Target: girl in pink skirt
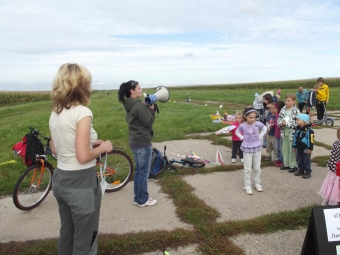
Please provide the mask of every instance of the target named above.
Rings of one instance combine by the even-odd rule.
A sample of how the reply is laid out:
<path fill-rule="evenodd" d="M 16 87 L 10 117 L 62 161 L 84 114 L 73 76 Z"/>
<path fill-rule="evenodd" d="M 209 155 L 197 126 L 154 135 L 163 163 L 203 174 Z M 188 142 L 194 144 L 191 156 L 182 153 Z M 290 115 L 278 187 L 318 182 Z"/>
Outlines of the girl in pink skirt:
<path fill-rule="evenodd" d="M 334 142 L 331 149 L 331 153 L 330 158 L 326 166 L 329 170 L 328 173 L 318 194 L 322 196 L 323 200 L 322 205 L 339 205 L 340 203 L 340 147 L 340 126 L 337 131 L 337 136 L 338 140 Z"/>

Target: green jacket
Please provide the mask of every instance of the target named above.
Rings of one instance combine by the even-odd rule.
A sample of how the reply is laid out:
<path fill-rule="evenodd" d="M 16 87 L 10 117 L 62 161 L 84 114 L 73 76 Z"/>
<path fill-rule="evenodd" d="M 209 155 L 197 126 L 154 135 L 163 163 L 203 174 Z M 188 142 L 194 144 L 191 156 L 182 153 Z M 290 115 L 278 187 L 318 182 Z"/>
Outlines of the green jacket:
<path fill-rule="evenodd" d="M 129 128 L 129 144 L 132 145 L 142 146 L 145 145 L 150 145 L 153 137 L 153 130 L 152 125 L 155 120 L 155 112 L 146 105 L 136 98 L 127 98 L 124 103 L 124 107 L 126 111 L 126 120 L 128 124 Z"/>

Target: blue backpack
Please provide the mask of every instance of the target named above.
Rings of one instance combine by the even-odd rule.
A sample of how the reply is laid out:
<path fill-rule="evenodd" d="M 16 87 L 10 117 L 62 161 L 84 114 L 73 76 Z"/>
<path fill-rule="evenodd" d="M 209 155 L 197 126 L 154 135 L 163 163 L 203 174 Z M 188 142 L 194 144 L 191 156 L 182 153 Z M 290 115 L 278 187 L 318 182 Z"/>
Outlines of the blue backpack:
<path fill-rule="evenodd" d="M 152 157 L 151 161 L 149 178 L 156 178 L 156 174 L 160 173 L 164 168 L 166 163 L 166 161 L 160 150 L 156 149 L 158 148 L 153 148 L 152 153 Z"/>

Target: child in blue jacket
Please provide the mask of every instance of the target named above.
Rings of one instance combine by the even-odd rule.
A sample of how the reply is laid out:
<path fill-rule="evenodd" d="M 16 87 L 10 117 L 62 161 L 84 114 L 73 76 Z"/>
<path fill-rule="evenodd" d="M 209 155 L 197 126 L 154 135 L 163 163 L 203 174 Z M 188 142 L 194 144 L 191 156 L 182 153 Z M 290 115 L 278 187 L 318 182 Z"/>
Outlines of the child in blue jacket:
<path fill-rule="evenodd" d="M 314 132 L 310 125 L 310 117 L 306 114 L 298 114 L 296 118 L 297 129 L 294 135 L 293 147 L 296 152 L 296 159 L 298 166 L 298 171 L 293 175 L 298 176 L 302 176 L 302 178 L 307 179 L 311 177 L 311 154 L 313 150 L 314 138 Z"/>

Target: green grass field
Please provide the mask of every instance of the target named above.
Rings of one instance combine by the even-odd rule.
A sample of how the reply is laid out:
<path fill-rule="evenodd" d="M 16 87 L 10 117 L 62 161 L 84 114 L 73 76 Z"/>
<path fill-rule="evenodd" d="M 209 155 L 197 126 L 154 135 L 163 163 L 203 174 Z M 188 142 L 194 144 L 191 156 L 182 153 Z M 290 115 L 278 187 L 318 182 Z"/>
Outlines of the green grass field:
<path fill-rule="evenodd" d="M 304 208 L 294 211 L 262 216 L 248 221 L 228 222 L 221 224 L 214 223 L 219 213 L 191 194 L 192 187 L 183 181 L 180 174 L 176 175 L 163 175 L 159 181 L 163 191 L 171 196 L 177 208 L 176 213 L 180 219 L 194 226 L 194 231 L 175 230 L 170 232 L 160 231 L 153 231 L 142 234 L 108 235 L 102 236 L 100 240 L 100 254 L 134 254 L 141 252 L 151 251 L 155 248 L 170 247 L 195 243 L 199 243 L 199 250 L 204 254 L 244 254 L 242 249 L 233 245 L 229 238 L 240 233 L 265 233 L 288 229 L 295 229 L 308 223 L 310 207 Z M 310 89 L 315 82 L 311 80 L 298 81 L 231 85 L 220 85 L 185 87 L 169 87 L 171 101 L 163 104 L 159 103 L 160 114 L 156 114 L 154 129 L 155 133 L 154 142 L 178 139 L 187 139 L 186 134 L 206 132 L 214 132 L 225 125 L 212 123 L 208 116 L 218 110 L 222 113 L 226 111 L 230 114 L 234 114 L 236 110 L 243 110 L 245 106 L 252 105 L 255 93 L 261 93 L 268 90 L 276 90 L 281 86 L 282 98 L 288 93 L 295 93 L 299 85 Z M 0 126 L 0 141 L 1 145 L 0 162 L 0 195 L 5 196 L 10 195 L 17 179 L 26 168 L 21 159 L 13 154 L 12 146 L 22 138 L 29 131 L 28 127 L 32 126 L 36 128 L 42 133 L 49 136 L 48 122 L 51 111 L 51 102 L 49 98 L 49 92 L 45 93 L 39 92 L 48 96 L 37 100 L 34 94 L 28 102 L 18 101 L 18 96 L 14 96 L 12 100 L 8 99 L 2 104 L 5 93 L 0 93 L 0 115 L 2 120 Z M 93 125 L 101 140 L 110 139 L 114 145 L 123 147 L 125 152 L 132 156 L 128 146 L 128 135 L 123 106 L 118 102 L 116 90 L 112 90 L 108 97 L 104 91 L 96 91 L 92 92 L 90 108 L 94 116 Z M 7 251 L 11 254 L 56 254 L 56 239 L 37 242 L 0 244 L 0 251 Z M 330 85 L 331 94 L 328 109 L 340 109 L 340 79 L 330 79 L 325 82 Z M 214 168 L 208 171 L 235 171 L 229 166 Z M 188 92 L 192 101 L 188 104 L 185 97 Z M 152 237 L 152 246 L 144 241 Z M 145 89 L 151 95 L 155 89 Z M 276 222 L 283 222 L 286 224 L 273 224 Z M 54 166 L 56 162 L 50 161 Z M 195 138 L 201 138 L 198 134 Z M 195 174 L 201 174 L 198 170 Z"/>

